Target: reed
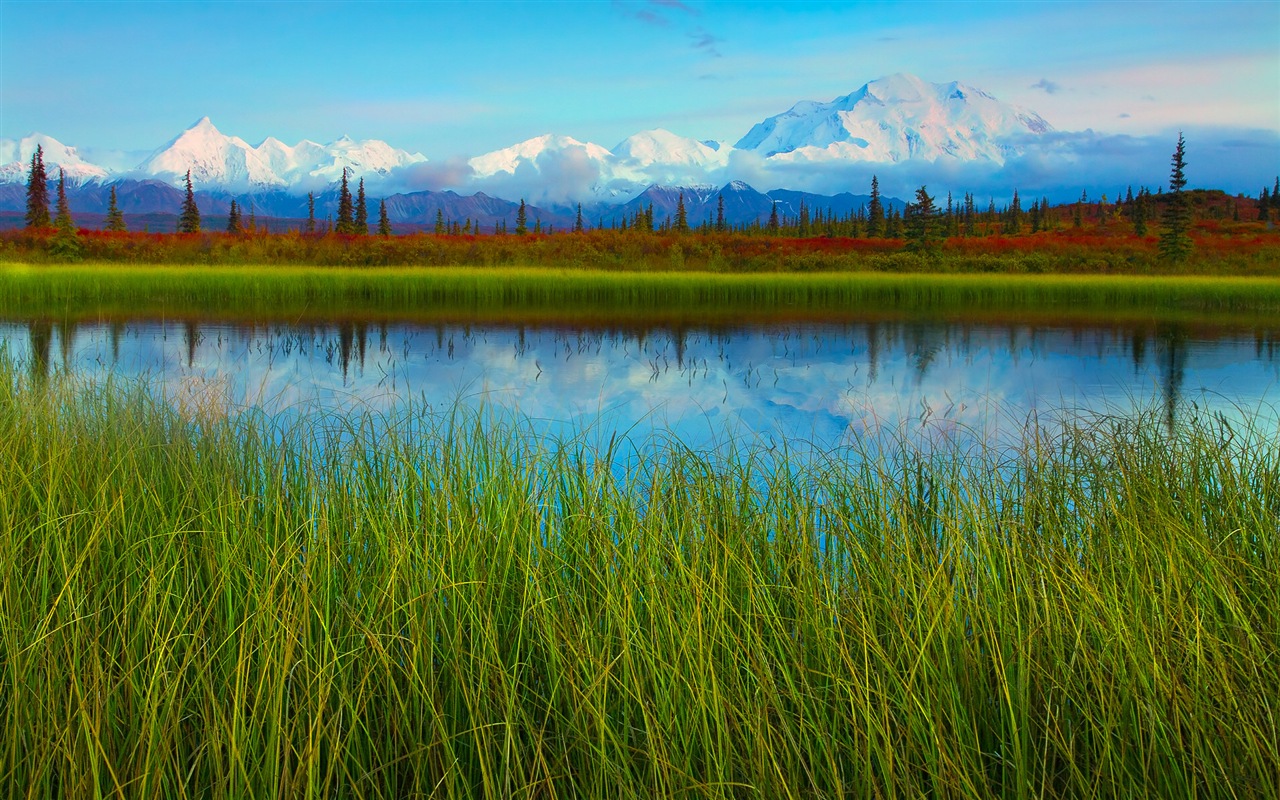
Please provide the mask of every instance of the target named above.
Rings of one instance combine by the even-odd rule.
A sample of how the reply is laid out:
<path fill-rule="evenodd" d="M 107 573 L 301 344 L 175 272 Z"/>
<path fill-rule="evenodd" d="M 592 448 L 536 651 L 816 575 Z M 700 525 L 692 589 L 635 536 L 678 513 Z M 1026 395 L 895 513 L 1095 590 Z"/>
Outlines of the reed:
<path fill-rule="evenodd" d="M 701 453 L 667 441 L 637 461 L 624 443 L 548 439 L 527 422 L 405 407 L 389 416 L 328 417 L 302 408 L 286 422 L 210 402 L 174 408 L 142 385 L 34 379 L 0 356 L 0 794 L 18 797 L 957 797 L 1273 797 L 1280 793 L 1280 697 L 1274 675 L 1280 651 L 1280 432 L 1203 417 L 1170 432 L 1158 416 L 1071 418 L 1059 434 L 1032 426 L 1016 449 L 916 448 L 892 439 L 814 456 L 768 453 L 744 441 Z"/>
<path fill-rule="evenodd" d="M 534 268 L 400 268 L 194 267 L 94 265 L 82 266 L 32 266 L 0 264 L 0 309 L 6 318 L 57 317 L 249 317 L 260 320 L 317 317 L 397 318 L 527 316 L 641 320 L 673 315 L 702 320 L 708 318 L 848 316 L 882 313 L 930 314 L 1017 313 L 1132 315 L 1184 314 L 1271 318 L 1280 312 L 1280 281 L 1274 278 L 957 275 L 858 273 L 781 274 L 648 273 Z"/>

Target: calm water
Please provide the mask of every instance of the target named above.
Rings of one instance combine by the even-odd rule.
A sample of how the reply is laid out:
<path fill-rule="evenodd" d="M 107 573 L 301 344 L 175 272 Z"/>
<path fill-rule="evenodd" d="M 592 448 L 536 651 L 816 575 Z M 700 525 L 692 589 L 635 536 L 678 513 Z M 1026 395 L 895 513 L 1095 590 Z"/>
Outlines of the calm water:
<path fill-rule="evenodd" d="M 1135 407 L 1158 408 L 1166 423 L 1193 408 L 1274 421 L 1280 398 L 1280 331 L 1203 331 L 1172 324 L 1100 329 L 916 323 L 865 323 L 777 326 L 721 330 L 614 330 L 523 327 L 341 323 L 307 326 L 139 321 L 113 324 L 0 323 L 0 345 L 38 376 L 66 370 L 81 376 L 146 376 L 180 406 L 218 412 L 252 405 L 281 416 L 316 407 L 339 412 L 392 410 L 411 400 L 445 411 L 456 404 L 512 412 L 559 436 L 587 430 L 606 438 L 616 432 L 642 439 L 656 428 L 700 448 L 744 432 L 767 445 L 785 439 L 831 446 L 887 430 L 936 435 L 1015 437 L 1033 414 L 1042 421 L 1063 408 L 1119 412 Z"/>

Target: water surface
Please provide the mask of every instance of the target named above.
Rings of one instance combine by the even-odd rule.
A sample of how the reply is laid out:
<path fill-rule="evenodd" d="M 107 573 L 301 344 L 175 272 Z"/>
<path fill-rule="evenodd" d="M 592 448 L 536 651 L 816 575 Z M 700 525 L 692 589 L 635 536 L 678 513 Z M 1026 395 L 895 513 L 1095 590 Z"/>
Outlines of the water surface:
<path fill-rule="evenodd" d="M 1191 410 L 1273 419 L 1280 396 L 1280 334 L 1255 328 L 1203 329 L 1175 323 L 1095 327 L 887 321 L 674 329 L 563 328 L 511 325 L 425 325 L 347 321 L 302 325 L 139 320 L 128 322 L 77 324 L 36 321 L 0 323 L 0 343 L 39 378 L 60 371 L 91 378 L 113 375 L 149 378 L 179 407 L 194 413 L 226 413 L 251 406 L 279 416 L 317 408 L 338 413 L 393 411 L 412 401 L 443 411 L 458 405 L 514 414 L 557 436 L 589 430 L 602 437 L 620 434 L 642 439 L 657 429 L 693 446 L 706 447 L 743 434 L 768 446 L 784 440 L 829 447 L 890 430 L 922 435 L 1015 439 L 1029 419 L 1043 421 L 1066 409 L 1115 413 L 1156 408 L 1167 425 Z"/>

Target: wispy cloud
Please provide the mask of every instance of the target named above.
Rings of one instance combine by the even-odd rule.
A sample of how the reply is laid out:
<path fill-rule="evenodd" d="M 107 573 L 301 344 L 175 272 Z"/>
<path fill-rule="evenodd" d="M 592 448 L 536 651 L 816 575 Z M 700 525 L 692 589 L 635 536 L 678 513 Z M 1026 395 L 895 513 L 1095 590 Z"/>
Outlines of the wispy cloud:
<path fill-rule="evenodd" d="M 1042 78 L 1037 82 L 1033 84 L 1028 88 L 1043 90 L 1046 93 L 1051 95 L 1059 93 L 1062 89 L 1061 85 L 1046 78 Z"/>
<path fill-rule="evenodd" d="M 644 0 L 644 2 L 630 2 L 626 0 L 613 0 L 612 6 L 616 13 L 649 26 L 664 29 L 684 29 L 694 51 L 704 56 L 716 58 L 723 57 L 717 46 L 724 40 L 708 31 L 702 26 L 690 27 L 691 20 L 702 17 L 701 11 L 679 0 Z"/>
<path fill-rule="evenodd" d="M 650 0 L 650 5 L 657 6 L 681 12 L 693 16 L 697 16 L 701 13 L 696 9 L 679 0 Z"/>
<path fill-rule="evenodd" d="M 717 44 L 724 40 L 711 34 L 704 29 L 700 29 L 688 35 L 693 41 L 693 48 L 711 57 L 720 58 L 722 55 L 717 48 Z"/>

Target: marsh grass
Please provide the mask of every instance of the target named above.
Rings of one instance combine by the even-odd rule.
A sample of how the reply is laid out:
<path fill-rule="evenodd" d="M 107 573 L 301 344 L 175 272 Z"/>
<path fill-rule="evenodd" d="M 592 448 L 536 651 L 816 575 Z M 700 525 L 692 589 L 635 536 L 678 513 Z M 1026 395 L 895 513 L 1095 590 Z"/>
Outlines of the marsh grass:
<path fill-rule="evenodd" d="M 888 274 L 877 273 L 733 274 L 580 270 L 541 268 L 402 268 L 146 266 L 103 265 L 69 266 L 0 264 L 0 308 L 5 318 L 217 318 L 295 320 L 308 318 L 597 320 L 643 322 L 685 320 L 808 319 L 883 314 L 1034 314 L 1095 319 L 1138 315 L 1146 319 L 1182 314 L 1249 322 L 1274 319 L 1280 311 L 1280 280 L 1273 278 Z"/>
<path fill-rule="evenodd" d="M 139 385 L 36 383 L 0 358 L 0 792 L 13 797 L 1197 797 L 1275 797 L 1280 790 L 1280 622 L 1280 435 L 1207 417 L 1168 432 L 1159 416 L 1077 418 L 1060 433 L 1032 427 L 1019 448 L 867 448 L 802 458 L 742 445 L 706 454 L 669 442 L 639 468 L 620 474 L 609 466 L 624 445 L 549 440 L 524 423 L 407 408 L 380 419 L 302 414 L 286 427 L 253 413 L 179 414 Z"/>

